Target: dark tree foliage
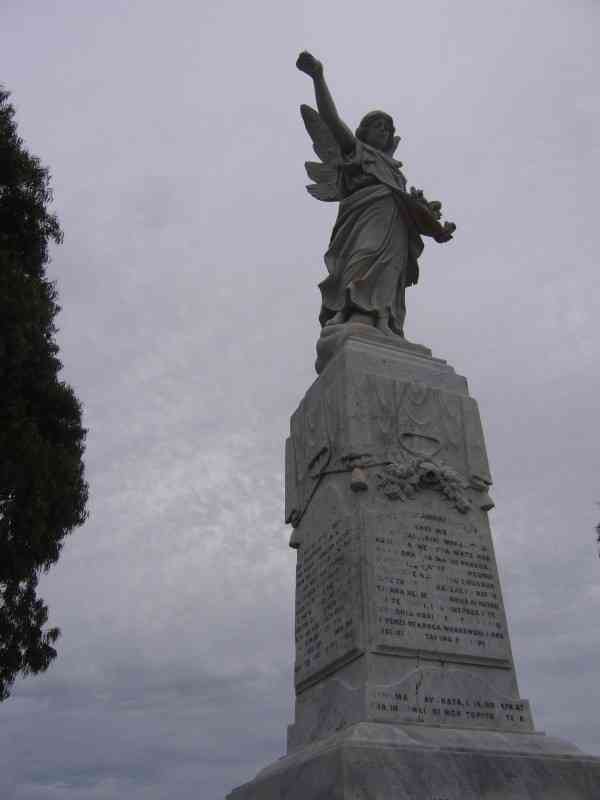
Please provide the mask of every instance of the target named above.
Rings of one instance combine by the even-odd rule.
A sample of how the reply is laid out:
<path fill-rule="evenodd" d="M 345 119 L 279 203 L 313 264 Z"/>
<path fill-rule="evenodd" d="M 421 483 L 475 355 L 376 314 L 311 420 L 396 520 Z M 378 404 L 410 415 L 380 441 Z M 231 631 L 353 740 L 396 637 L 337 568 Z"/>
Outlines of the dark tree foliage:
<path fill-rule="evenodd" d="M 61 364 L 57 357 L 54 318 L 59 310 L 54 286 L 45 277 L 49 241 L 60 242 L 63 238 L 57 218 L 46 209 L 51 199 L 49 171 L 24 149 L 22 140 L 18 136 L 9 94 L 0 88 L 0 700 L 5 699 L 17 675 L 45 671 L 56 655 L 53 645 L 59 635 L 58 629 L 44 629 L 49 612 L 37 593 L 38 576 L 58 559 L 64 537 L 85 520 L 87 493 L 82 460 L 85 432 L 81 424 L 81 407 L 71 388 L 58 378 Z"/>

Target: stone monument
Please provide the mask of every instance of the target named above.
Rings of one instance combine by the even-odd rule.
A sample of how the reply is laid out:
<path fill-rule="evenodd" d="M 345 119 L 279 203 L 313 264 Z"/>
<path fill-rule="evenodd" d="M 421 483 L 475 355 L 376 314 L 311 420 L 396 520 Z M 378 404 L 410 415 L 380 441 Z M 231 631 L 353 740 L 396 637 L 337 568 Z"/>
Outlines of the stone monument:
<path fill-rule="evenodd" d="M 317 345 L 317 378 L 291 418 L 291 432 L 286 444 L 286 519 L 293 527 L 290 545 L 297 550 L 295 630 L 295 718 L 288 730 L 287 755 L 229 794 L 229 800 L 598 800 L 600 796 L 600 759 L 586 755 L 571 744 L 536 731 L 528 701 L 519 692 L 488 519 L 491 479 L 479 413 L 464 378 L 425 347 L 408 342 L 403 336 L 405 287 L 416 283 L 422 234 L 442 242 L 451 239 L 456 226 L 440 223 L 440 204 L 427 201 L 421 191 L 406 192 L 406 183 L 392 154 L 396 141 L 390 116 L 372 111 L 354 134 L 339 120 L 319 62 L 304 52 L 297 65 L 314 79 L 318 112 L 303 106 L 302 115 L 324 164 L 307 164 L 309 175 L 317 182 L 308 191 L 323 200 L 340 200 L 340 210 L 326 257 L 329 275 L 322 284 L 321 336 Z"/>

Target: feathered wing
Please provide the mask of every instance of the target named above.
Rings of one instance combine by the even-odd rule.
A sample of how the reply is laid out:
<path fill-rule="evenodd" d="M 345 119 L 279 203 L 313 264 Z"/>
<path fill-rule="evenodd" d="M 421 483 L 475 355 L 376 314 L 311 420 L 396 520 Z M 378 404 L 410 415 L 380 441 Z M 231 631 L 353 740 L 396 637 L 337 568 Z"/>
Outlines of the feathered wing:
<path fill-rule="evenodd" d="M 323 201 L 336 201 L 340 199 L 337 182 L 338 174 L 338 165 L 341 158 L 341 151 L 331 132 L 316 110 L 307 105 L 302 105 L 300 109 L 302 118 L 306 129 L 313 143 L 313 149 L 323 163 L 315 162 L 306 162 L 305 167 L 309 178 L 316 182 L 305 187 L 313 197 Z"/>

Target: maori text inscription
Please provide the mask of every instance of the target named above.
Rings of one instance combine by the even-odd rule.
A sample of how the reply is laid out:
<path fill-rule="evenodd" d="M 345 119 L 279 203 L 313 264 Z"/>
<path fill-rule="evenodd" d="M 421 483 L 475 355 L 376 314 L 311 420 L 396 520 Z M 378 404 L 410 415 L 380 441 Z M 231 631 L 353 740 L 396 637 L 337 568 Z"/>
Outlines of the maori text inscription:
<path fill-rule="evenodd" d="M 295 683 L 297 687 L 337 662 L 347 659 L 359 649 L 362 614 L 359 553 L 359 531 L 345 519 L 333 523 L 329 529 L 305 539 L 299 551 L 296 574 L 296 601 L 295 632 L 296 646 Z"/>
<path fill-rule="evenodd" d="M 414 686 L 408 685 L 403 687 L 372 687 L 369 692 L 369 710 L 373 719 L 389 722 L 414 722 L 455 727 L 485 728 L 526 732 L 533 730 L 533 725 L 529 703 L 525 700 L 504 698 L 490 695 L 476 695 L 469 691 L 428 693 L 420 691 Z"/>
<path fill-rule="evenodd" d="M 488 530 L 479 529 L 470 521 L 451 511 L 441 513 L 409 512 L 393 514 L 375 514 L 369 523 L 374 603 L 374 629 L 376 646 L 386 649 L 406 649 L 506 661 L 510 659 L 507 628 L 503 611 L 495 562 Z"/>

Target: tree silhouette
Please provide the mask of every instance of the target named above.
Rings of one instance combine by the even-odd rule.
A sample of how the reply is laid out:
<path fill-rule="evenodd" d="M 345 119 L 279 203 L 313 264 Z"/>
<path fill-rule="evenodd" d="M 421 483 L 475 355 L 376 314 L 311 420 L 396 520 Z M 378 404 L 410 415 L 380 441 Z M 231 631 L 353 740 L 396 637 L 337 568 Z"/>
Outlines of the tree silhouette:
<path fill-rule="evenodd" d="M 60 634 L 57 628 L 45 629 L 49 611 L 37 594 L 38 576 L 58 560 L 64 537 L 86 519 L 87 490 L 82 461 L 85 433 L 81 423 L 81 407 L 71 388 L 58 378 L 61 367 L 54 337 L 56 330 L 54 320 L 59 310 L 55 286 L 45 276 L 49 241 L 62 242 L 62 233 L 56 217 L 47 210 L 52 197 L 48 170 L 26 151 L 18 134 L 8 92 L 0 89 L 0 701 L 6 698 L 17 675 L 45 671 L 57 654 L 53 646 Z"/>

